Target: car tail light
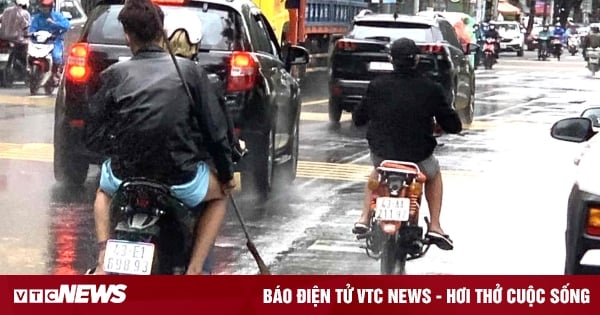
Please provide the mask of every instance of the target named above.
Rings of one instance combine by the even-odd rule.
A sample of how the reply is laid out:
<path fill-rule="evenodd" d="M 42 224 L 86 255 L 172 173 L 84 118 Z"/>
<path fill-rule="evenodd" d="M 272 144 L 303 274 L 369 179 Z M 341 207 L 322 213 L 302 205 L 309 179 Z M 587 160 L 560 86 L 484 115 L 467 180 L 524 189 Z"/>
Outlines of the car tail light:
<path fill-rule="evenodd" d="M 247 52 L 236 51 L 231 54 L 229 76 L 227 83 L 227 92 L 246 91 L 252 89 L 255 83 L 258 72 L 258 64 L 253 55 Z"/>
<path fill-rule="evenodd" d="M 342 93 L 342 88 L 340 86 L 336 85 L 334 85 L 331 90 L 332 95 L 337 96 L 341 95 Z"/>
<path fill-rule="evenodd" d="M 588 217 L 586 226 L 586 230 L 587 234 L 588 234 L 596 236 L 600 236 L 600 206 L 593 206 L 589 208 Z"/>
<path fill-rule="evenodd" d="M 355 42 L 351 42 L 343 40 L 338 40 L 336 44 L 337 49 L 342 50 L 349 51 L 354 50 L 357 48 L 357 44 Z"/>
<path fill-rule="evenodd" d="M 88 64 L 89 52 L 89 45 L 86 43 L 77 43 L 73 45 L 72 44 L 68 58 L 66 69 L 66 73 L 67 77 L 70 81 L 79 82 L 85 82 L 89 77 L 91 70 Z"/>
<path fill-rule="evenodd" d="M 421 52 L 424 53 L 433 53 L 438 54 L 443 52 L 443 45 L 439 45 L 438 44 L 434 45 L 426 45 L 420 46 Z"/>

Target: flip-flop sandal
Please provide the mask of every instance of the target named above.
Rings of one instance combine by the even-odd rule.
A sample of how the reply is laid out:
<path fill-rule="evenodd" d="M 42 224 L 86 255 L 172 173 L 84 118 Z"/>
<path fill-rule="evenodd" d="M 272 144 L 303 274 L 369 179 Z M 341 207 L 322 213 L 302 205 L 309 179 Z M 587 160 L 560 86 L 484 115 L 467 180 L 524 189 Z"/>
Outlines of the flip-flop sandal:
<path fill-rule="evenodd" d="M 96 267 L 94 267 L 89 269 L 83 274 L 86 275 L 94 275 L 96 270 Z"/>
<path fill-rule="evenodd" d="M 358 222 L 356 223 L 355 223 L 353 228 L 352 231 L 355 234 L 364 234 L 368 232 L 369 230 L 369 226 L 365 224 Z"/>
<path fill-rule="evenodd" d="M 426 236 L 430 241 L 431 243 L 436 245 L 439 248 L 443 250 L 452 250 L 453 248 L 453 243 L 452 241 L 447 234 L 442 234 L 435 232 L 428 232 Z"/>

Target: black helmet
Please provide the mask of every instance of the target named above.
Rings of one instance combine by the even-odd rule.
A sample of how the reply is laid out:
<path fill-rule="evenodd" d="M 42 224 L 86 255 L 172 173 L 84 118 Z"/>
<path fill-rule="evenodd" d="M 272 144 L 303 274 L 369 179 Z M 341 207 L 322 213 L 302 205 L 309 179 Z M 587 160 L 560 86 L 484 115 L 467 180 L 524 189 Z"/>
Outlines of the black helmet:
<path fill-rule="evenodd" d="M 420 52 L 419 48 L 413 40 L 406 38 L 401 38 L 396 40 L 391 44 L 390 51 L 391 58 L 393 63 L 405 64 L 413 62 L 416 57 Z"/>

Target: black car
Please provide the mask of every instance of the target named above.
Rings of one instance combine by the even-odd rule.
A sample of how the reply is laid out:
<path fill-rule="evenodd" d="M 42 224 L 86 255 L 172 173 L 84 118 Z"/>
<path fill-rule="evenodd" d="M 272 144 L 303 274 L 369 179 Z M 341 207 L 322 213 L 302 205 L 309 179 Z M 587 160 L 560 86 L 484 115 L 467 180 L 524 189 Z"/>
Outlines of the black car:
<path fill-rule="evenodd" d="M 292 46 L 280 47 L 276 37 L 266 18 L 250 0 L 156 0 L 167 16 L 193 12 L 202 20 L 203 34 L 198 61 L 208 72 L 215 85 L 221 84 L 225 91 L 225 102 L 231 113 L 240 138 L 246 141 L 249 153 L 237 167 L 241 174 L 242 189 L 253 187 L 258 189 L 260 197 L 266 197 L 271 188 L 275 171 L 287 180 L 294 180 L 298 158 L 300 104 L 299 85 L 289 72 L 292 65 L 308 63 L 308 52 L 302 47 Z M 82 184 L 87 176 L 89 165 L 101 163 L 105 158 L 89 152 L 83 142 L 87 115 L 86 110 L 89 94 L 99 86 L 99 73 L 112 64 L 130 58 L 132 53 L 127 45 L 121 25 L 116 19 L 123 5 L 110 1 L 99 3 L 89 15 L 78 42 L 71 47 L 56 101 L 54 135 L 54 172 L 56 180 L 70 184 Z"/>
<path fill-rule="evenodd" d="M 477 49 L 477 45 L 471 45 L 464 51 L 451 24 L 441 16 L 428 17 L 387 14 L 367 14 L 354 18 L 352 30 L 345 36 L 337 41 L 330 57 L 329 102 L 329 117 L 331 122 L 339 122 L 342 111 L 351 111 L 361 102 L 370 81 L 377 76 L 393 70 L 389 57 L 390 42 L 403 37 L 411 38 L 420 46 L 422 53 L 418 68 L 445 88 L 449 102 L 455 107 L 464 123 L 471 123 L 473 119 L 475 87 L 475 77 L 474 70 L 469 60 L 469 54 Z"/>
<path fill-rule="evenodd" d="M 600 165 L 598 161 L 600 157 L 600 139 L 597 135 L 597 128 L 600 128 L 600 107 L 593 107 L 585 110 L 580 117 L 566 118 L 558 121 L 551 127 L 551 136 L 560 140 L 580 143 L 584 145 L 580 155 L 575 159 L 576 169 L 575 181 L 573 185 L 568 199 L 565 235 L 565 274 L 569 275 L 580 274 L 600 274 L 600 265 L 591 252 L 600 250 Z"/>

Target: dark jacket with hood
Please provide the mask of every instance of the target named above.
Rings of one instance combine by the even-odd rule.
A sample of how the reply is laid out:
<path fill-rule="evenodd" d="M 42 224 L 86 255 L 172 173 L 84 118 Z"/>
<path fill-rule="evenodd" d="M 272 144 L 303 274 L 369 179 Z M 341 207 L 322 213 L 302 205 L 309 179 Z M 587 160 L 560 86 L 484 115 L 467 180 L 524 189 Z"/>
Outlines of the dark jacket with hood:
<path fill-rule="evenodd" d="M 150 47 L 139 51 L 128 61 L 116 63 L 102 72 L 100 88 L 90 97 L 89 108 L 90 115 L 87 128 L 87 142 L 88 148 L 111 158 L 111 166 L 115 176 L 121 179 L 133 177 L 145 177 L 171 185 L 182 184 L 190 181 L 195 177 L 198 161 L 212 162 L 217 171 L 219 180 L 225 182 L 233 178 L 232 152 L 228 137 L 227 121 L 205 71 L 189 59 L 177 58 L 182 74 L 189 87 L 195 103 L 191 103 L 169 55 L 158 47 Z"/>
<path fill-rule="evenodd" d="M 358 127 L 368 123 L 367 138 L 372 153 L 383 159 L 400 160 L 417 163 L 426 159 L 432 154 L 437 144 L 434 135 L 434 118 L 444 131 L 451 133 L 459 133 L 462 129 L 462 124 L 457 114 L 448 103 L 443 90 L 440 85 L 412 70 L 408 69 L 377 77 L 370 82 L 363 102 L 353 111 L 353 121 Z"/>

